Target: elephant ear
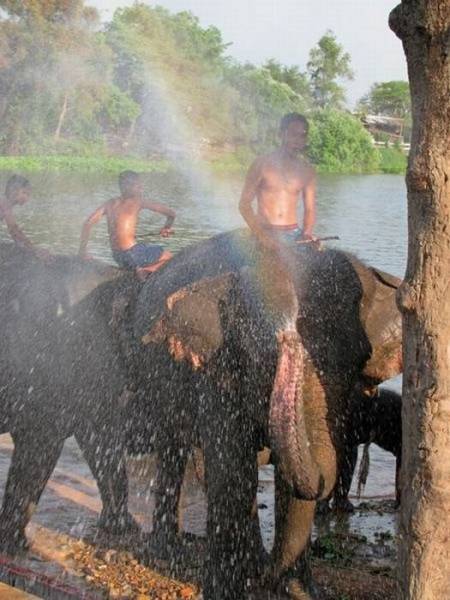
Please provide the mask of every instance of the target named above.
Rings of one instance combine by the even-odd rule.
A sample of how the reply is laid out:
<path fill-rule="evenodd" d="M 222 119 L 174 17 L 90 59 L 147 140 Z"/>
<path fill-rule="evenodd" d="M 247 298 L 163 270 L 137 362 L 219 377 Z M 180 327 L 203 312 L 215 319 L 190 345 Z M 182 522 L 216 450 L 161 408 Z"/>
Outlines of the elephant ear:
<path fill-rule="evenodd" d="M 374 268 L 365 268 L 363 273 L 359 273 L 363 288 L 363 296 L 361 304 L 361 318 L 372 349 L 371 357 L 364 368 L 364 374 L 367 378 L 375 383 L 380 383 L 400 373 L 402 369 L 401 350 L 401 333 L 402 327 L 401 316 L 396 303 L 396 292 L 401 283 L 401 279 Z"/>
<path fill-rule="evenodd" d="M 168 351 L 176 361 L 187 361 L 195 370 L 204 367 L 221 347 L 224 339 L 221 318 L 221 306 L 226 300 L 236 278 L 231 272 L 214 278 L 205 278 L 188 286 L 181 288 L 167 297 L 163 314 L 156 322 L 148 333 L 143 336 L 141 340 L 144 345 L 161 344 L 166 346 Z"/>

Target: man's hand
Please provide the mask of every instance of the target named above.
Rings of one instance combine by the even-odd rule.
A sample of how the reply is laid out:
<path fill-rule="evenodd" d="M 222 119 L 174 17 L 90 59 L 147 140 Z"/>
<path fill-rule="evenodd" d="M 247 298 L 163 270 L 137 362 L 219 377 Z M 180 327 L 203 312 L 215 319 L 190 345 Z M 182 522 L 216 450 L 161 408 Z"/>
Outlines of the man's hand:
<path fill-rule="evenodd" d="M 165 238 L 167 238 L 171 236 L 174 232 L 175 231 L 171 228 L 173 227 L 168 227 L 164 226 L 160 231 L 160 235 Z"/>
<path fill-rule="evenodd" d="M 307 233 L 303 233 L 301 237 L 297 242 L 298 245 L 309 244 L 307 245 L 311 244 L 316 250 L 322 250 L 323 246 L 321 240 L 312 234 Z"/>
<path fill-rule="evenodd" d="M 317 239 L 317 237 L 312 234 L 308 233 L 302 233 L 302 234 L 301 238 L 298 241 L 298 243 L 307 242 L 315 242 Z"/>

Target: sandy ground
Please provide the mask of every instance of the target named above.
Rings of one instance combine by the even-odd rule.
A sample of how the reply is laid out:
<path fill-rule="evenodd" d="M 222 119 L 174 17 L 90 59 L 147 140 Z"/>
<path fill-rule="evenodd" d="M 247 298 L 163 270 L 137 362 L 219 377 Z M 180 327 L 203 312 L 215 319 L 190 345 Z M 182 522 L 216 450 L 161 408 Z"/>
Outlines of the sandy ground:
<path fill-rule="evenodd" d="M 19 566 L 51 577 L 53 582 L 70 587 L 74 595 L 64 596 L 63 591 L 50 594 L 40 593 L 42 597 L 64 600 L 68 597 L 101 597 L 170 600 L 201 598 L 195 581 L 197 572 L 184 574 L 190 581 L 181 582 L 163 577 L 165 564 L 161 564 L 157 572 L 143 567 L 130 552 L 120 552 L 90 543 L 86 539 L 92 539 L 101 505 L 96 485 L 74 439 L 69 439 L 27 531 L 31 543 L 30 552 L 14 562 Z M 330 516 L 315 524 L 313 549 L 313 569 L 326 600 L 387 600 L 394 597 L 393 567 L 395 562 L 395 533 L 396 515 L 392 508 L 392 474 L 384 488 L 388 494 L 378 494 L 383 488 L 378 481 L 352 516 L 341 518 Z M 130 510 L 146 533 L 151 530 L 153 460 L 147 458 L 141 461 L 129 460 L 130 490 Z M 205 535 L 206 502 L 202 485 L 192 465 L 182 496 L 182 525 L 186 531 L 199 535 Z M 273 477 L 271 467 L 263 467 L 260 471 L 258 502 L 263 536 L 266 547 L 270 548 L 273 536 Z M 0 440 L 0 483 L 3 490 L 13 445 L 8 435 L 1 435 Z"/>

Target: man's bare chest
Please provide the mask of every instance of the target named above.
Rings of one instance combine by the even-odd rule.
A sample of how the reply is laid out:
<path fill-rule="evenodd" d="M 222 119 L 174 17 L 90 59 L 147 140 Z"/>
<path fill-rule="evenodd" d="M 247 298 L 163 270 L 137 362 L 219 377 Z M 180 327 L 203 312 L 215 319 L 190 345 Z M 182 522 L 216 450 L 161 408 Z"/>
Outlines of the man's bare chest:
<path fill-rule="evenodd" d="M 261 187 L 269 192 L 272 191 L 279 191 L 283 190 L 292 194 L 298 194 L 305 187 L 305 176 L 299 168 L 290 168 L 288 169 L 269 169 L 265 172 Z"/>

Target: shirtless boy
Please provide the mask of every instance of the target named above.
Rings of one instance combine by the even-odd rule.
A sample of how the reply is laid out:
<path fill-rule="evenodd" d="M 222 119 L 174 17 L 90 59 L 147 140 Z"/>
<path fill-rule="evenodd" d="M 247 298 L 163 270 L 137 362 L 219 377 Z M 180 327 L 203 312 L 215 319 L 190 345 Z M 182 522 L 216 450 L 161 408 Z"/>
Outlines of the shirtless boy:
<path fill-rule="evenodd" d="M 305 117 L 297 113 L 289 113 L 281 119 L 280 126 L 281 146 L 273 152 L 256 159 L 249 169 L 241 196 L 239 207 L 241 213 L 250 228 L 262 244 L 273 249 L 278 249 L 282 246 L 315 239 L 312 234 L 315 221 L 316 174 L 314 169 L 301 155 L 306 146 L 309 125 Z M 298 226 L 297 211 L 300 196 L 303 202 L 303 227 Z M 256 197 L 257 202 L 256 213 L 251 205 Z"/>
<path fill-rule="evenodd" d="M 160 245 L 139 243 L 136 242 L 136 229 L 140 211 L 145 209 L 167 216 L 166 223 L 160 231 L 160 236 L 167 237 L 172 233 L 171 227 L 175 218 L 175 212 L 164 205 L 148 201 L 143 198 L 143 186 L 139 175 L 133 171 L 124 171 L 119 176 L 120 197 L 109 200 L 88 217 L 83 226 L 80 243 L 79 254 L 80 258 L 87 258 L 86 250 L 92 226 L 99 222 L 104 215 L 107 220 L 110 242 L 114 259 L 123 268 L 132 270 L 139 269 L 152 272 L 159 268 L 173 256 Z"/>
<path fill-rule="evenodd" d="M 51 258 L 48 251 L 44 249 L 37 248 L 25 234 L 21 229 L 17 223 L 13 212 L 14 206 L 21 206 L 27 203 L 31 197 L 31 187 L 30 183 L 25 177 L 15 174 L 10 177 L 6 184 L 4 199 L 0 199 L 0 220 L 4 221 L 11 237 L 17 244 L 29 250 L 40 258 L 47 259 Z"/>

